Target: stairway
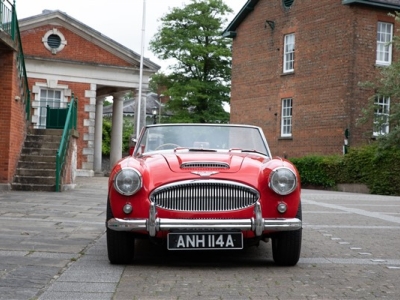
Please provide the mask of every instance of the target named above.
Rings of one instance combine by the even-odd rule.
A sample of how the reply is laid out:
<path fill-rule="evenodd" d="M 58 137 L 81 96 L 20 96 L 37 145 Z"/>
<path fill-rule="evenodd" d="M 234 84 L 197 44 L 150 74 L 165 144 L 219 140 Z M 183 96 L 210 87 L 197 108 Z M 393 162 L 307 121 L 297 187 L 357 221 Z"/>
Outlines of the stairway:
<path fill-rule="evenodd" d="M 18 162 L 16 173 L 12 186 L 12 190 L 27 191 L 55 191 L 56 158 L 56 154 L 61 140 L 62 130 L 54 129 L 30 129 L 25 140 L 20 158 Z"/>

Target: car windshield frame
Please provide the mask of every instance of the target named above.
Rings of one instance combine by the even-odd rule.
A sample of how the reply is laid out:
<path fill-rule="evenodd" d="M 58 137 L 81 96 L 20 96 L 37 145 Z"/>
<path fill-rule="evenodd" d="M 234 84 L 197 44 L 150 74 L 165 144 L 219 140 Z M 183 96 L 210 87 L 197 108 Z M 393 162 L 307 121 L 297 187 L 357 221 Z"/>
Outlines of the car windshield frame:
<path fill-rule="evenodd" d="M 181 151 L 192 152 L 196 151 L 209 152 L 252 152 L 272 158 L 268 144 L 261 128 L 253 125 L 227 124 L 215 124 L 177 123 L 175 124 L 158 124 L 145 126 L 142 130 L 134 150 L 133 155 L 135 157 L 157 153 L 164 153 Z"/>

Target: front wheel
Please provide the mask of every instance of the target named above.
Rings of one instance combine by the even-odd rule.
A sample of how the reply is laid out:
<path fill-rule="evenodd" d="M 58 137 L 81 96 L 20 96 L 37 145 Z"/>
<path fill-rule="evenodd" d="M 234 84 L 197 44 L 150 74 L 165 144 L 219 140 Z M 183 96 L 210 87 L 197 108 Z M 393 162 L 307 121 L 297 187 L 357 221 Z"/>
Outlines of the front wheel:
<path fill-rule="evenodd" d="M 300 258 L 302 235 L 302 229 L 298 229 L 300 230 L 281 232 L 277 233 L 272 239 L 272 247 L 273 259 L 276 264 L 282 266 L 292 266 L 296 265 Z M 301 203 L 300 203 L 296 217 L 297 218 L 302 219 Z"/>
<path fill-rule="evenodd" d="M 106 231 L 107 245 L 108 257 L 111 264 L 129 264 L 133 263 L 134 257 L 134 253 L 135 239 L 130 233 L 117 231 L 112 230 L 107 227 Z M 107 221 L 113 217 L 109 201 L 108 200 L 107 207 Z"/>

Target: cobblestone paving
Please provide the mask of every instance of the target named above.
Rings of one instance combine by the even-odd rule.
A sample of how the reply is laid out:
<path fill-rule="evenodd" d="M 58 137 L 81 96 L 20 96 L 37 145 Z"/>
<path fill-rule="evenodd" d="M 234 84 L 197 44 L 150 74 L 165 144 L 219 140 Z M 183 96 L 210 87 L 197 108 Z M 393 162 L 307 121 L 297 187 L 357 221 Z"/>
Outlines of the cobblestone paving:
<path fill-rule="evenodd" d="M 239 251 L 216 251 L 168 252 L 163 246 L 155 246 L 145 240 L 136 242 L 136 261 L 134 265 L 124 266 L 110 265 L 107 258 L 104 229 L 107 178 L 81 179 L 77 190 L 60 193 L 34 193 L 14 192 L 0 193 L 0 299 L 38 299 L 42 300 L 63 299 L 111 299 L 115 300 L 190 299 L 281 299 L 400 299 L 400 197 L 393 197 L 309 190 L 303 190 L 303 216 L 304 222 L 302 255 L 296 267 L 278 267 L 273 264 L 270 243 L 265 244 Z"/>
<path fill-rule="evenodd" d="M 288 268 L 278 267 L 273 264 L 270 244 L 265 244 L 239 252 L 196 252 L 186 253 L 167 252 L 161 248 L 157 249 L 143 241 L 138 242 L 137 251 L 137 264 L 126 267 L 113 299 L 255 299 L 400 299 L 400 198 L 319 191 L 303 191 L 303 214 L 304 222 L 302 255 L 298 266 Z"/>

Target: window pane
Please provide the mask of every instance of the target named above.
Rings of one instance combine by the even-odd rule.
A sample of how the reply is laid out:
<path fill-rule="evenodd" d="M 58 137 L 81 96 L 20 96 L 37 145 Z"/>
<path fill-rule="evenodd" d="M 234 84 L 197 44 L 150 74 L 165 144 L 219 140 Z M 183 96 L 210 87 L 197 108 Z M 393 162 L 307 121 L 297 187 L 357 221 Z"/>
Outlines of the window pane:
<path fill-rule="evenodd" d="M 373 134 L 374 136 L 383 135 L 389 133 L 389 122 L 390 102 L 390 98 L 388 97 L 377 97 L 375 100 L 375 108 L 374 117 Z"/>
<path fill-rule="evenodd" d="M 392 46 L 393 45 L 389 44 L 392 40 L 393 24 L 389 23 L 378 22 L 377 29 L 377 38 L 376 59 L 376 63 L 379 64 L 384 65 L 388 65 L 391 63 L 392 57 Z"/>
<path fill-rule="evenodd" d="M 284 36 L 284 55 L 283 72 L 292 72 L 294 69 L 294 61 L 295 41 L 295 35 L 293 34 L 289 34 Z"/>
<path fill-rule="evenodd" d="M 292 100 L 293 99 L 289 98 L 287 99 L 283 99 L 282 102 L 282 110 L 281 129 L 281 136 L 291 136 L 292 134 Z"/>

